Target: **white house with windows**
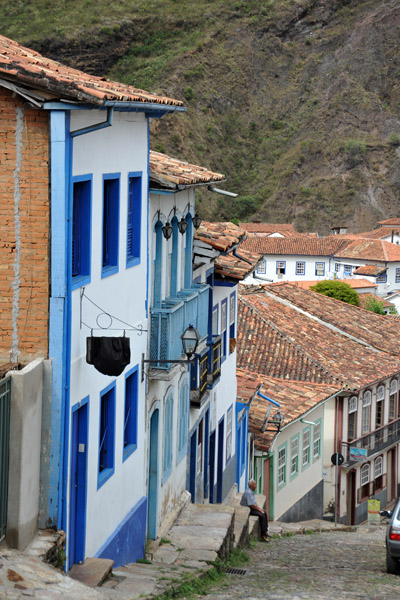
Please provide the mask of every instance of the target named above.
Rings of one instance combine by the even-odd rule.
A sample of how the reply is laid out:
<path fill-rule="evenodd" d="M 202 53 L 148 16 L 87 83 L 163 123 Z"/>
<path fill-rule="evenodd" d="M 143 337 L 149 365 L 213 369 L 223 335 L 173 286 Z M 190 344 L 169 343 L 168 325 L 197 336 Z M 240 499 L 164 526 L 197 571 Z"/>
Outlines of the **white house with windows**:
<path fill-rule="evenodd" d="M 253 275 L 245 279 L 244 284 L 265 283 L 283 281 L 323 280 L 337 278 L 341 279 L 357 277 L 365 278 L 377 285 L 377 295 L 382 296 L 397 288 L 400 282 L 400 249 L 397 245 L 380 240 L 354 239 L 343 238 L 338 235 L 325 238 L 316 239 L 308 238 L 277 238 L 249 237 L 244 243 L 244 247 L 253 252 L 258 252 L 263 258 Z"/>
<path fill-rule="evenodd" d="M 191 492 L 192 501 L 203 501 L 207 490 L 209 421 L 210 417 L 210 396 L 207 377 L 209 350 L 208 345 L 210 283 L 198 281 L 193 274 L 193 237 L 200 220 L 195 211 L 195 188 L 199 185 L 207 185 L 224 180 L 224 176 L 156 152 L 150 151 L 149 258 L 149 351 L 144 363 L 143 375 L 147 385 L 146 412 L 146 426 L 149 432 L 147 482 L 148 507 L 147 534 L 151 540 L 160 537 L 187 499 L 187 489 Z M 185 361 L 181 336 L 190 325 L 200 334 L 195 358 L 191 363 L 175 361 Z"/>
<path fill-rule="evenodd" d="M 1 87 L 22 99 L 15 112 L 19 135 L 19 169 L 29 157 L 22 152 L 24 114 L 35 126 L 32 131 L 30 153 L 36 152 L 40 123 L 44 138 L 43 161 L 47 160 L 44 148 L 49 151 L 47 168 L 32 190 L 32 202 L 37 203 L 35 187 L 48 189 L 48 200 L 38 205 L 44 217 L 49 213 L 49 247 L 40 249 L 51 265 L 49 292 L 48 358 L 51 365 L 50 381 L 43 382 L 51 401 L 44 426 L 50 428 L 49 445 L 44 443 L 41 478 L 47 485 L 43 490 L 41 511 L 46 522 L 66 532 L 66 570 L 90 557 L 112 558 L 117 566 L 131 562 L 143 556 L 146 534 L 147 495 L 146 450 L 146 383 L 142 375 L 142 356 L 146 355 L 149 308 L 148 268 L 148 221 L 149 119 L 183 109 L 182 102 L 89 75 L 46 58 L 9 40 L 1 38 Z"/>
<path fill-rule="evenodd" d="M 360 523 L 367 518 L 367 499 L 378 498 L 383 506 L 398 496 L 400 479 L 398 455 L 400 447 L 400 409 L 399 400 L 400 354 L 398 343 L 400 325 L 397 321 L 286 283 L 257 288 L 243 288 L 239 304 L 238 366 L 254 377 L 254 372 L 263 388 L 258 388 L 250 406 L 250 432 L 254 437 L 255 473 L 259 491 L 266 493 L 272 517 L 282 520 L 302 520 L 313 515 L 318 518 L 334 508 L 338 521 L 350 524 Z M 338 467 L 338 480 L 330 458 L 335 451 L 343 454 L 344 462 Z M 276 414 L 266 419 L 268 402 L 279 402 L 280 419 Z M 315 403 L 318 389 L 325 395 Z M 302 395 L 301 403 L 296 404 L 297 393 Z M 291 476 L 298 483 L 291 489 Z M 321 445 L 321 461 L 317 455 Z M 301 405 L 302 415 L 296 412 Z M 311 386 L 307 394 L 306 384 Z"/>

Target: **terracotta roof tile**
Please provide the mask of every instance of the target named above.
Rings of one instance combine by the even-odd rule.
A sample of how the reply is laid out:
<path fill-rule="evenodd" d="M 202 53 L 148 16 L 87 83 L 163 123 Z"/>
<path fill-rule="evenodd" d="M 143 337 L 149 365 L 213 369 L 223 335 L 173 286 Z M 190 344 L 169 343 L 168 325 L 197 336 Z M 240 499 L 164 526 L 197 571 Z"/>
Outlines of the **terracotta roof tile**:
<path fill-rule="evenodd" d="M 372 265 L 362 265 L 356 268 L 353 272 L 353 274 L 367 276 L 378 276 L 378 275 L 386 273 L 386 268 L 381 265 L 376 265 L 370 264 Z"/>
<path fill-rule="evenodd" d="M 202 241 L 208 244 L 220 252 L 226 252 L 245 239 L 245 231 L 236 225 L 230 222 L 213 223 L 202 221 L 194 236 L 196 240 Z"/>
<path fill-rule="evenodd" d="M 181 101 L 160 95 L 153 94 L 129 85 L 111 81 L 82 72 L 45 57 L 33 50 L 22 46 L 16 42 L 0 35 L 0 76 L 15 83 L 40 90 L 45 91 L 44 99 L 67 99 L 97 105 L 102 105 L 107 101 L 150 103 L 175 106 L 184 106 Z"/>
<path fill-rule="evenodd" d="M 213 172 L 203 167 L 188 163 L 158 152 L 150 151 L 150 172 L 151 188 L 155 182 L 160 187 L 174 188 L 178 186 L 188 186 L 216 182 L 223 182 L 225 178 L 223 174 Z"/>
<path fill-rule="evenodd" d="M 392 218 L 384 220 L 378 222 L 378 225 L 385 226 L 396 226 L 400 227 L 400 218 L 396 217 L 394 218 Z"/>
<path fill-rule="evenodd" d="M 388 236 L 392 234 L 392 232 L 395 234 L 400 235 L 400 230 L 392 229 L 388 227 L 380 227 L 380 228 L 367 232 L 365 232 L 357 234 L 359 238 L 374 239 L 381 239 Z"/>
<path fill-rule="evenodd" d="M 336 279 L 336 281 L 341 281 L 350 285 L 353 289 L 372 288 L 376 288 L 377 284 L 362 278 L 348 278 L 344 279 Z M 292 280 L 291 284 L 304 289 L 309 289 L 313 286 L 317 284 L 319 280 L 311 280 L 307 281 L 301 280 L 293 281 Z"/>
<path fill-rule="evenodd" d="M 358 389 L 400 371 L 400 349 L 398 344 L 400 326 L 385 317 L 292 285 L 284 283 L 266 286 L 260 291 L 242 291 L 239 300 L 237 362 L 240 367 L 253 370 L 263 374 L 284 379 L 334 384 L 340 383 L 345 389 Z"/>
<path fill-rule="evenodd" d="M 231 253 L 226 255 L 220 255 L 215 261 L 215 272 L 218 277 L 231 279 L 241 281 L 255 269 L 257 265 L 262 259 L 260 255 L 252 253 L 239 247 L 236 255 Z"/>
<path fill-rule="evenodd" d="M 292 224 L 282 224 L 260 223 L 239 223 L 239 226 L 247 232 L 254 233 L 260 233 L 269 234 L 277 232 L 284 233 L 282 232 L 293 234 L 297 233 Z"/>
<path fill-rule="evenodd" d="M 276 255 L 291 255 L 330 256 L 342 246 L 347 244 L 348 242 L 336 236 L 318 239 L 299 237 L 282 238 L 260 237 L 248 237 L 243 246 L 248 250 L 265 255 L 271 254 Z"/>
<path fill-rule="evenodd" d="M 352 241 L 338 249 L 335 253 L 335 257 L 342 258 L 348 258 L 366 260 L 373 260 L 389 262 L 400 261 L 400 246 L 383 240 L 374 240 L 360 239 Z"/>
<path fill-rule="evenodd" d="M 263 434 L 261 431 L 267 410 L 271 403 L 256 394 L 259 388 L 262 393 L 281 405 L 280 411 L 284 417 L 283 426 L 302 416 L 314 407 L 331 396 L 339 390 L 338 386 L 333 385 L 294 381 L 290 381 L 269 377 L 252 371 L 238 368 L 237 373 L 237 380 L 238 400 L 247 403 L 252 399 L 249 411 L 249 431 L 255 435 L 255 444 L 257 449 L 268 451 L 271 443 L 277 432 L 268 428 Z M 271 415 L 277 410 L 272 406 Z"/>

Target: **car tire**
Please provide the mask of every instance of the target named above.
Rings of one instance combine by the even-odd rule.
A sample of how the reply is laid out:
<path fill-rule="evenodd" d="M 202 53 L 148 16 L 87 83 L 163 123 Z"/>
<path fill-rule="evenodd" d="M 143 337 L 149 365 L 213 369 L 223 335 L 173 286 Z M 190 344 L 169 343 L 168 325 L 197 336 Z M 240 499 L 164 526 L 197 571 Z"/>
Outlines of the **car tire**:
<path fill-rule="evenodd" d="M 386 560 L 387 573 L 396 575 L 400 574 L 399 560 L 393 558 L 387 551 Z"/>

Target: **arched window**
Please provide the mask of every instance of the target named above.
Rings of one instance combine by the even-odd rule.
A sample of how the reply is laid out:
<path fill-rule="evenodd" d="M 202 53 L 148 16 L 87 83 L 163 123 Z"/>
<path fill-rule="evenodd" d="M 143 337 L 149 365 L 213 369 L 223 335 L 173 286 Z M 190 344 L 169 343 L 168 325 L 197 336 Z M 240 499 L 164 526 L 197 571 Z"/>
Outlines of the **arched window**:
<path fill-rule="evenodd" d="M 162 295 L 162 262 L 163 258 L 162 247 L 163 243 L 162 226 L 162 222 L 159 220 L 156 224 L 154 229 L 155 233 L 155 249 L 153 269 L 153 305 L 157 307 L 161 305 Z"/>
<path fill-rule="evenodd" d="M 361 476 L 361 486 L 363 486 L 369 483 L 370 479 L 370 466 L 368 462 L 361 467 L 360 478 Z"/>
<path fill-rule="evenodd" d="M 363 394 L 362 409 L 362 435 L 369 433 L 370 429 L 370 418 L 371 406 L 372 394 L 370 390 L 368 390 Z"/>
<path fill-rule="evenodd" d="M 172 451 L 173 429 L 173 388 L 170 388 L 167 393 L 164 404 L 164 420 L 163 443 L 163 484 L 171 473 L 172 465 Z"/>
<path fill-rule="evenodd" d="M 389 407 L 389 420 L 394 420 L 396 417 L 397 394 L 398 390 L 398 383 L 395 379 L 391 381 L 390 386 Z"/>
<path fill-rule="evenodd" d="M 384 405 L 385 389 L 384 385 L 380 385 L 377 390 L 376 405 L 376 420 L 375 418 L 376 428 L 382 427 L 383 423 L 383 411 Z"/>
<path fill-rule="evenodd" d="M 353 396 L 349 399 L 348 410 L 348 440 L 351 441 L 357 437 L 357 406 L 358 400 L 357 396 Z"/>

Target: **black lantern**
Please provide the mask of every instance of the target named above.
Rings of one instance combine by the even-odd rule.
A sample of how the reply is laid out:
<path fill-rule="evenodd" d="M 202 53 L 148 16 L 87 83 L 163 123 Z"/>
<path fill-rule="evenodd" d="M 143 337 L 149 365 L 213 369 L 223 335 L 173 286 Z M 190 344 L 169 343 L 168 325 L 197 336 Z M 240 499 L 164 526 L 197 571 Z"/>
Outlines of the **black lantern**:
<path fill-rule="evenodd" d="M 180 221 L 178 223 L 178 227 L 179 231 L 182 235 L 186 232 L 188 225 L 187 221 L 186 221 L 183 216 Z"/>
<path fill-rule="evenodd" d="M 197 229 L 198 229 L 202 221 L 202 220 L 197 213 L 196 213 L 192 220 L 194 228 Z"/>
<path fill-rule="evenodd" d="M 196 351 L 200 337 L 197 329 L 193 325 L 189 325 L 181 337 L 184 353 L 189 359 Z"/>
<path fill-rule="evenodd" d="M 162 228 L 163 235 L 166 240 L 169 240 L 171 237 L 173 232 L 173 228 L 171 224 L 170 224 L 168 220 Z"/>

